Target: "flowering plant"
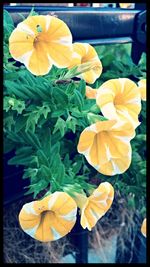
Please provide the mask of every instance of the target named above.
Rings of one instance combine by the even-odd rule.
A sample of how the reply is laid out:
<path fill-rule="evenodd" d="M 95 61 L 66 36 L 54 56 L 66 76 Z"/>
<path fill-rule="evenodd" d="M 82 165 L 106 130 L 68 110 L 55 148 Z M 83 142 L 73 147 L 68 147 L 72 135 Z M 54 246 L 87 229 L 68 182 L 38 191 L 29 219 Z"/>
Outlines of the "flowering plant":
<path fill-rule="evenodd" d="M 105 82 L 103 74 L 103 63 L 95 49 L 89 44 L 73 43 L 70 29 L 63 21 L 53 16 L 45 15 L 31 14 L 14 28 L 13 22 L 8 12 L 4 11 L 4 20 L 5 35 L 4 40 L 4 123 L 5 153 L 15 149 L 15 156 L 9 160 L 9 164 L 24 165 L 23 179 L 29 178 L 30 183 L 25 194 L 33 194 L 33 201 L 24 205 L 19 214 L 20 227 L 28 234 L 38 240 L 45 242 L 58 239 L 66 235 L 73 227 L 76 221 L 77 207 L 79 210 L 81 227 L 91 230 L 97 222 L 110 208 L 114 198 L 114 187 L 121 184 L 119 180 L 124 181 L 118 176 L 124 174 L 130 167 L 132 159 L 132 149 L 131 140 L 135 138 L 137 128 L 140 124 L 139 117 L 141 110 L 141 99 L 146 100 L 144 93 L 147 85 L 138 78 L 139 84 L 124 76 L 106 78 L 109 72 L 105 73 Z M 98 187 L 91 181 L 95 176 L 100 180 Z"/>

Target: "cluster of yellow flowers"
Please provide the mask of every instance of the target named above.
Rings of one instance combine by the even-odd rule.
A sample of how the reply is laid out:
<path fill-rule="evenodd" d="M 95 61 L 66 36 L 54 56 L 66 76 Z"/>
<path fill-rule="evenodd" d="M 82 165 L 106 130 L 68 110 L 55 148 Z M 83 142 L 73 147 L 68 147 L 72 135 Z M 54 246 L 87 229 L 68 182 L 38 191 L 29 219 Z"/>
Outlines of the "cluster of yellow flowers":
<path fill-rule="evenodd" d="M 45 242 L 56 240 L 64 236 L 70 232 L 76 222 L 77 206 L 80 210 L 81 218 L 80 222 L 82 227 L 90 230 L 94 227 L 97 222 L 107 211 L 110 207 L 112 203 L 114 196 L 114 192 L 113 188 L 109 182 L 105 182 L 100 184 L 98 188 L 88 197 L 84 194 L 76 194 L 74 199 L 64 192 L 56 192 L 52 194 L 47 196 L 41 200 L 37 201 L 33 201 L 29 203 L 25 204 L 20 212 L 19 217 L 20 224 L 22 228 L 27 234 L 36 239 L 40 241 Z"/>
<path fill-rule="evenodd" d="M 81 133 L 77 149 L 79 153 L 83 154 L 91 165 L 99 172 L 109 176 L 125 172 L 129 168 L 131 161 L 131 155 L 132 151 L 130 141 L 135 135 L 135 130 L 139 123 L 138 118 L 141 108 L 141 98 L 146 101 L 146 81 L 144 80 L 139 82 L 138 86 L 132 81 L 126 78 L 121 78 L 117 79 L 112 79 L 102 84 L 98 90 L 94 89 L 89 86 L 86 87 L 86 98 L 94 98 L 102 113 L 107 120 L 105 121 L 98 121 L 88 127 Z M 67 25 L 61 20 L 55 17 L 48 15 L 30 16 L 18 25 L 9 38 L 9 47 L 12 57 L 16 60 L 24 64 L 29 71 L 35 75 L 44 75 L 48 73 L 54 64 L 58 68 L 70 68 L 77 66 L 80 73 L 79 77 L 84 79 L 89 84 L 93 84 L 102 72 L 102 65 L 94 48 L 90 44 L 72 43 L 72 35 Z M 63 192 L 56 192 L 40 200 L 25 204 L 22 209 L 19 215 L 20 225 L 25 232 L 36 239 L 45 242 L 55 240 L 66 235 L 73 227 L 76 221 L 77 207 L 80 209 L 81 220 L 80 220 L 82 227 L 91 230 L 99 219 L 104 215 L 111 206 L 114 196 L 114 189 L 110 183 L 106 182 L 100 184 L 96 190 L 88 197 L 84 193 L 80 194 L 75 194 L 74 198 Z"/>
<path fill-rule="evenodd" d="M 67 25 L 61 20 L 53 16 L 47 15 L 41 15 L 37 16 L 30 16 L 22 22 L 18 24 L 16 28 L 12 33 L 9 39 L 9 49 L 11 54 L 13 58 L 20 62 L 24 64 L 29 71 L 35 75 L 44 75 L 48 73 L 54 64 L 57 68 L 71 68 L 75 66 L 79 66 L 79 72 L 80 70 L 80 65 L 83 64 L 84 68 L 88 68 L 90 70 L 81 74 L 83 79 L 84 79 L 89 83 L 94 83 L 95 81 L 100 75 L 102 71 L 102 65 L 95 50 L 92 46 L 88 44 L 84 44 L 76 43 L 72 44 L 72 35 Z M 90 62 L 89 66 L 84 64 Z"/>

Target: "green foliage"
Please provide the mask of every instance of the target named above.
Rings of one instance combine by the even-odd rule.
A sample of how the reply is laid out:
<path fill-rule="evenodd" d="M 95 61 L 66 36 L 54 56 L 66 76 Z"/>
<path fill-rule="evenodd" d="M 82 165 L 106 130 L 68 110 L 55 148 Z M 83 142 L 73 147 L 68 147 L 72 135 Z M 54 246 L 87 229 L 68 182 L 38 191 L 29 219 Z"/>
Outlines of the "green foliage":
<path fill-rule="evenodd" d="M 130 55 L 131 53 L 131 44 L 116 44 L 114 45 L 99 46 L 95 48 L 102 62 L 103 68 L 103 70 L 102 74 L 98 80 L 91 86 L 94 88 L 98 88 L 101 84 L 109 79 L 120 78 L 130 78 L 133 80 L 137 81 L 137 79 L 145 78 L 146 76 L 146 55 L 147 54 L 143 53 L 141 59 L 138 64 L 138 65 L 134 64 Z"/>

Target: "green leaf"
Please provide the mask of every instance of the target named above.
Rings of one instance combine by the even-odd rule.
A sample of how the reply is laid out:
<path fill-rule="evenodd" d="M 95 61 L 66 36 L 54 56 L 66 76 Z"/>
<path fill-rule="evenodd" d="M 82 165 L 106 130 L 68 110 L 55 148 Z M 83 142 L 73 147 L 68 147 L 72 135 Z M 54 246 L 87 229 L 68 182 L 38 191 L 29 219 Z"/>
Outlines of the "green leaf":
<path fill-rule="evenodd" d="M 138 135 L 137 134 L 135 138 L 137 139 L 135 140 L 142 141 L 146 141 L 146 134 L 139 134 Z"/>
<path fill-rule="evenodd" d="M 65 111 L 64 112 L 64 108 L 63 110 L 59 109 L 60 110 L 53 111 L 51 114 L 51 118 L 59 117 L 59 116 L 63 115 Z"/>
<path fill-rule="evenodd" d="M 4 8 L 3 14 L 3 18 L 4 22 L 6 25 L 10 25 L 10 26 L 14 27 L 13 19 L 12 18 L 8 11 L 5 9 Z"/>
<path fill-rule="evenodd" d="M 20 137 L 20 133 L 18 134 L 13 131 L 10 130 L 7 135 L 8 139 L 9 139 L 16 143 L 23 143 L 24 142 L 21 136 Z"/>
<path fill-rule="evenodd" d="M 25 155 L 18 155 L 20 156 L 15 156 L 8 161 L 8 165 L 25 165 L 29 166 L 29 164 L 32 163 L 30 162 L 34 160 L 34 156 L 27 155 L 25 158 Z"/>
<path fill-rule="evenodd" d="M 58 165 L 58 170 L 57 179 L 56 179 L 59 184 L 59 185 L 63 184 L 65 173 L 65 169 L 64 165 L 60 162 L 59 167 Z"/>
<path fill-rule="evenodd" d="M 23 113 L 22 112 L 25 108 L 25 102 L 21 100 L 10 97 L 5 96 L 4 99 L 4 110 L 6 110 L 6 112 L 11 108 L 12 110 L 16 110 L 18 113 L 19 114 Z"/>
<path fill-rule="evenodd" d="M 51 148 L 51 149 L 50 153 L 52 158 L 54 157 L 54 155 L 58 154 L 60 150 L 60 143 L 58 142 L 54 144 Z"/>
<path fill-rule="evenodd" d="M 57 88 L 56 87 L 54 91 L 53 89 L 53 94 L 52 95 L 54 98 L 57 104 L 58 103 L 60 106 L 67 107 L 68 103 L 68 98 L 67 94 L 64 93 L 61 89 Z"/>
<path fill-rule="evenodd" d="M 88 113 L 87 116 L 89 123 L 91 124 L 95 123 L 99 121 L 104 121 L 108 120 L 108 119 L 100 115 L 96 115 L 93 113 Z"/>
<path fill-rule="evenodd" d="M 31 146 L 24 146 L 26 147 L 21 147 L 16 150 L 16 155 L 24 157 L 24 156 L 28 156 L 32 154 L 33 152 L 33 150 Z"/>
<path fill-rule="evenodd" d="M 47 127 L 45 128 L 41 131 L 41 135 L 40 140 L 42 149 L 48 160 L 50 158 L 51 144 L 51 133 L 50 128 Z M 43 137 L 44 135 L 44 139 Z"/>
<path fill-rule="evenodd" d="M 26 126 L 27 117 L 22 116 L 18 116 L 16 119 L 15 124 L 15 132 L 17 133 L 24 128 L 25 124 Z"/>
<path fill-rule="evenodd" d="M 31 193 L 34 193 L 33 199 L 34 197 L 35 199 L 37 195 L 48 186 L 49 182 L 45 180 L 41 180 L 37 183 L 33 184 L 29 186 L 31 188 L 24 194 L 27 195 Z"/>
<path fill-rule="evenodd" d="M 139 173 L 145 176 L 146 176 L 146 169 L 143 169 L 139 171 Z"/>
<path fill-rule="evenodd" d="M 8 92 L 10 95 L 13 94 L 22 99 L 23 100 L 31 99 L 30 98 L 30 96 L 24 92 L 25 87 L 24 86 L 22 91 L 22 85 L 20 88 L 19 84 L 18 84 L 15 82 L 7 80 L 4 81 L 4 86 L 7 88 Z"/>
<path fill-rule="evenodd" d="M 100 113 L 100 108 L 96 105 L 98 104 L 94 104 L 90 109 L 90 111 L 93 113 L 97 113 L 95 114 Z"/>
<path fill-rule="evenodd" d="M 41 165 L 40 170 L 39 168 L 40 172 L 38 170 L 38 174 L 40 178 L 44 177 L 48 180 L 46 181 L 49 181 L 51 180 L 52 172 L 51 174 L 51 169 L 44 165 Z M 40 173 L 41 171 L 41 175 Z"/>
<path fill-rule="evenodd" d="M 73 95 L 75 88 L 76 88 L 74 82 L 71 82 L 67 87 L 65 92 L 66 92 L 67 95 Z"/>
<path fill-rule="evenodd" d="M 14 128 L 15 122 L 13 115 L 8 115 L 10 116 L 5 117 L 4 122 L 4 128 L 9 129 L 7 130 L 11 132 L 13 126 Z"/>
<path fill-rule="evenodd" d="M 81 94 L 84 98 L 85 95 L 86 89 L 86 82 L 84 80 L 80 80 L 80 82 L 77 88 L 77 89 Z"/>
<path fill-rule="evenodd" d="M 67 79 L 71 79 L 71 78 L 76 76 L 77 70 L 77 68 L 79 67 L 75 66 L 74 67 L 67 71 L 67 73 L 63 76 L 58 79 L 65 79 L 63 80 Z"/>
<path fill-rule="evenodd" d="M 4 80 L 12 80 L 17 79 L 17 73 L 15 72 L 7 72 L 9 73 L 4 72 Z"/>
<path fill-rule="evenodd" d="M 70 115 L 66 121 L 66 126 L 69 130 L 70 128 L 74 134 L 76 131 L 77 120 L 73 117 L 71 116 Z"/>
<path fill-rule="evenodd" d="M 34 114 L 34 115 L 33 117 L 33 113 L 30 113 L 27 119 L 26 124 L 25 130 L 26 132 L 30 130 L 31 131 L 34 133 L 35 131 L 35 127 L 39 119 L 40 115 L 39 113 Z"/>
<path fill-rule="evenodd" d="M 34 147 L 32 148 L 39 149 L 41 148 L 41 146 L 38 136 L 30 131 L 26 132 L 21 131 L 19 134 L 24 140 L 26 143 L 32 146 Z"/>
<path fill-rule="evenodd" d="M 80 170 L 82 166 L 82 161 L 77 161 L 79 162 L 75 162 L 73 165 L 72 172 L 73 170 L 74 174 L 78 174 L 78 173 Z"/>
<path fill-rule="evenodd" d="M 107 67 L 108 66 L 112 63 L 115 58 L 113 54 L 110 54 L 105 56 L 101 59 L 102 61 L 102 63 L 103 67 Z"/>
<path fill-rule="evenodd" d="M 4 139 L 3 146 L 4 154 L 5 154 L 11 151 L 15 148 L 15 144 L 11 141 L 7 139 Z"/>
<path fill-rule="evenodd" d="M 137 163 L 138 162 L 142 160 L 141 156 L 139 155 L 140 154 L 135 151 L 133 151 L 132 154 L 132 161 Z"/>
<path fill-rule="evenodd" d="M 82 94 L 77 90 L 75 90 L 74 93 L 73 99 L 75 104 L 77 105 L 79 110 L 81 111 L 83 107 L 84 103 L 84 100 Z"/>
<path fill-rule="evenodd" d="M 65 156 L 64 161 L 63 161 L 66 168 L 67 170 L 70 166 L 72 161 L 69 159 L 69 155 L 68 152 Z"/>
<path fill-rule="evenodd" d="M 37 176 L 38 169 L 36 168 L 26 168 L 28 169 L 24 169 L 24 173 L 22 177 L 24 179 L 31 178 L 32 179 Z"/>
<path fill-rule="evenodd" d="M 43 149 L 41 149 L 37 151 L 38 161 L 40 165 L 44 165 L 48 167 L 49 165 L 49 164 L 48 160 L 46 156 L 42 150 Z"/>
<path fill-rule="evenodd" d="M 54 127 L 53 134 L 57 132 L 59 130 L 61 134 L 61 137 L 63 137 L 65 133 L 66 123 L 62 118 L 58 118 L 58 119 Z"/>

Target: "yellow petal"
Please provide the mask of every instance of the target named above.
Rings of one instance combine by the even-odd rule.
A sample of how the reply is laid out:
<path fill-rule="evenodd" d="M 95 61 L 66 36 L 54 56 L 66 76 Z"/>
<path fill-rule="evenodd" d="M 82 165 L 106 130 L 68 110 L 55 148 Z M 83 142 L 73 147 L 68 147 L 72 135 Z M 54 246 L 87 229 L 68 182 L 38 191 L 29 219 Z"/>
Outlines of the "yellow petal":
<path fill-rule="evenodd" d="M 81 219 L 80 221 L 81 225 L 84 229 L 87 228 L 90 230 L 95 226 L 97 222 L 108 210 L 110 208 L 114 198 L 114 190 L 111 184 L 107 182 L 103 182 L 105 183 L 101 183 L 97 189 L 93 191 L 92 195 L 89 197 L 88 198 L 81 210 Z"/>
<path fill-rule="evenodd" d="M 100 121 L 95 123 L 85 129 L 81 134 L 78 145 L 78 152 L 84 155 L 89 163 L 99 172 L 108 175 L 113 175 L 125 172 L 129 168 L 131 161 L 131 155 L 132 151 L 131 149 L 130 140 L 135 137 L 135 132 L 134 128 L 131 123 L 112 120 L 106 121 Z"/>
<path fill-rule="evenodd" d="M 36 16 L 31 16 L 27 17 L 24 21 L 18 24 L 17 27 L 18 28 L 21 30 L 26 32 L 30 32 L 32 35 L 34 32 L 34 36 L 37 36 L 38 34 L 38 27 L 39 25 L 42 31 L 42 33 L 47 31 L 47 25 L 49 25 L 52 18 L 52 16 L 46 15 L 47 16 L 43 15 L 34 15 Z"/>
<path fill-rule="evenodd" d="M 61 44 L 61 41 L 60 44 L 55 42 L 51 42 L 48 46 L 49 54 L 48 54 L 50 59 L 53 63 L 53 64 L 59 68 L 63 68 L 68 67 L 69 63 L 70 65 L 72 54 L 72 49 L 70 45 L 70 47 L 65 45 Z"/>
<path fill-rule="evenodd" d="M 86 86 L 86 97 L 89 99 L 96 99 L 97 90 L 90 87 L 91 86 Z"/>
<path fill-rule="evenodd" d="M 64 236 L 71 231 L 74 225 L 76 220 L 77 206 L 75 201 L 67 194 L 63 192 L 56 192 L 48 196 L 41 200 L 25 204 L 20 212 L 19 216 L 19 220 L 21 228 L 29 235 L 34 238 L 40 241 L 45 242 L 56 240 Z"/>
<path fill-rule="evenodd" d="M 52 66 L 52 64 L 45 53 L 42 50 L 42 54 L 41 51 L 40 46 L 38 46 L 32 53 L 28 61 L 27 62 L 26 66 L 30 72 L 34 74 L 35 75 L 43 75 L 47 74 L 50 70 Z"/>
<path fill-rule="evenodd" d="M 81 74 L 79 77 L 83 78 L 86 82 L 91 84 L 95 82 L 97 78 L 101 75 L 102 71 L 102 66 L 101 61 L 100 61 L 95 49 L 90 45 L 89 44 L 75 43 L 73 46 L 74 55 L 70 64 L 69 68 L 71 68 L 75 66 L 78 66 L 80 69 L 80 65 L 87 63 L 91 63 L 91 68 L 89 65 L 89 70 Z"/>
<path fill-rule="evenodd" d="M 91 70 L 81 74 L 82 77 L 87 83 L 92 84 L 93 84 L 100 75 L 102 71 L 101 64 L 97 65 L 97 66 L 93 68 L 91 66 Z"/>
<path fill-rule="evenodd" d="M 97 92 L 96 102 L 97 104 L 100 108 L 103 115 L 110 120 L 115 119 L 127 121 L 129 121 L 133 126 L 135 128 L 140 124 L 138 120 L 138 116 L 141 110 L 141 100 L 140 93 L 136 84 L 132 81 L 126 78 L 121 78 L 117 79 L 113 79 L 109 80 L 101 85 Z"/>
<path fill-rule="evenodd" d="M 85 130 L 81 133 L 79 141 L 77 148 L 78 152 L 81 153 L 84 151 L 85 151 L 92 145 L 95 134 L 94 132 L 86 130 Z"/>
<path fill-rule="evenodd" d="M 28 35 L 28 34 L 17 29 L 15 29 L 12 33 L 9 39 L 9 50 L 13 58 L 17 60 L 23 55 L 33 50 L 33 43 L 34 39 L 33 37 Z"/>
<path fill-rule="evenodd" d="M 118 174 L 124 173 L 130 166 L 131 162 L 131 154 L 126 157 L 127 156 L 125 156 L 121 158 L 116 158 L 116 159 L 114 158 L 110 160 L 106 163 L 100 165 L 100 167 L 96 170 L 103 174 L 110 176 L 112 176 Z"/>
<path fill-rule="evenodd" d="M 141 230 L 142 233 L 146 238 L 147 234 L 147 230 L 146 232 L 147 224 L 147 219 L 145 218 L 142 223 Z"/>
<path fill-rule="evenodd" d="M 113 201 L 114 197 L 114 190 L 113 186 L 109 183 L 108 182 L 104 182 L 100 184 L 97 189 L 94 190 L 92 194 L 91 198 L 96 198 L 97 201 L 103 201 L 105 198 L 106 202 L 105 209 L 106 212 L 109 209 Z M 110 201 L 111 199 L 111 203 L 110 205 Z"/>

